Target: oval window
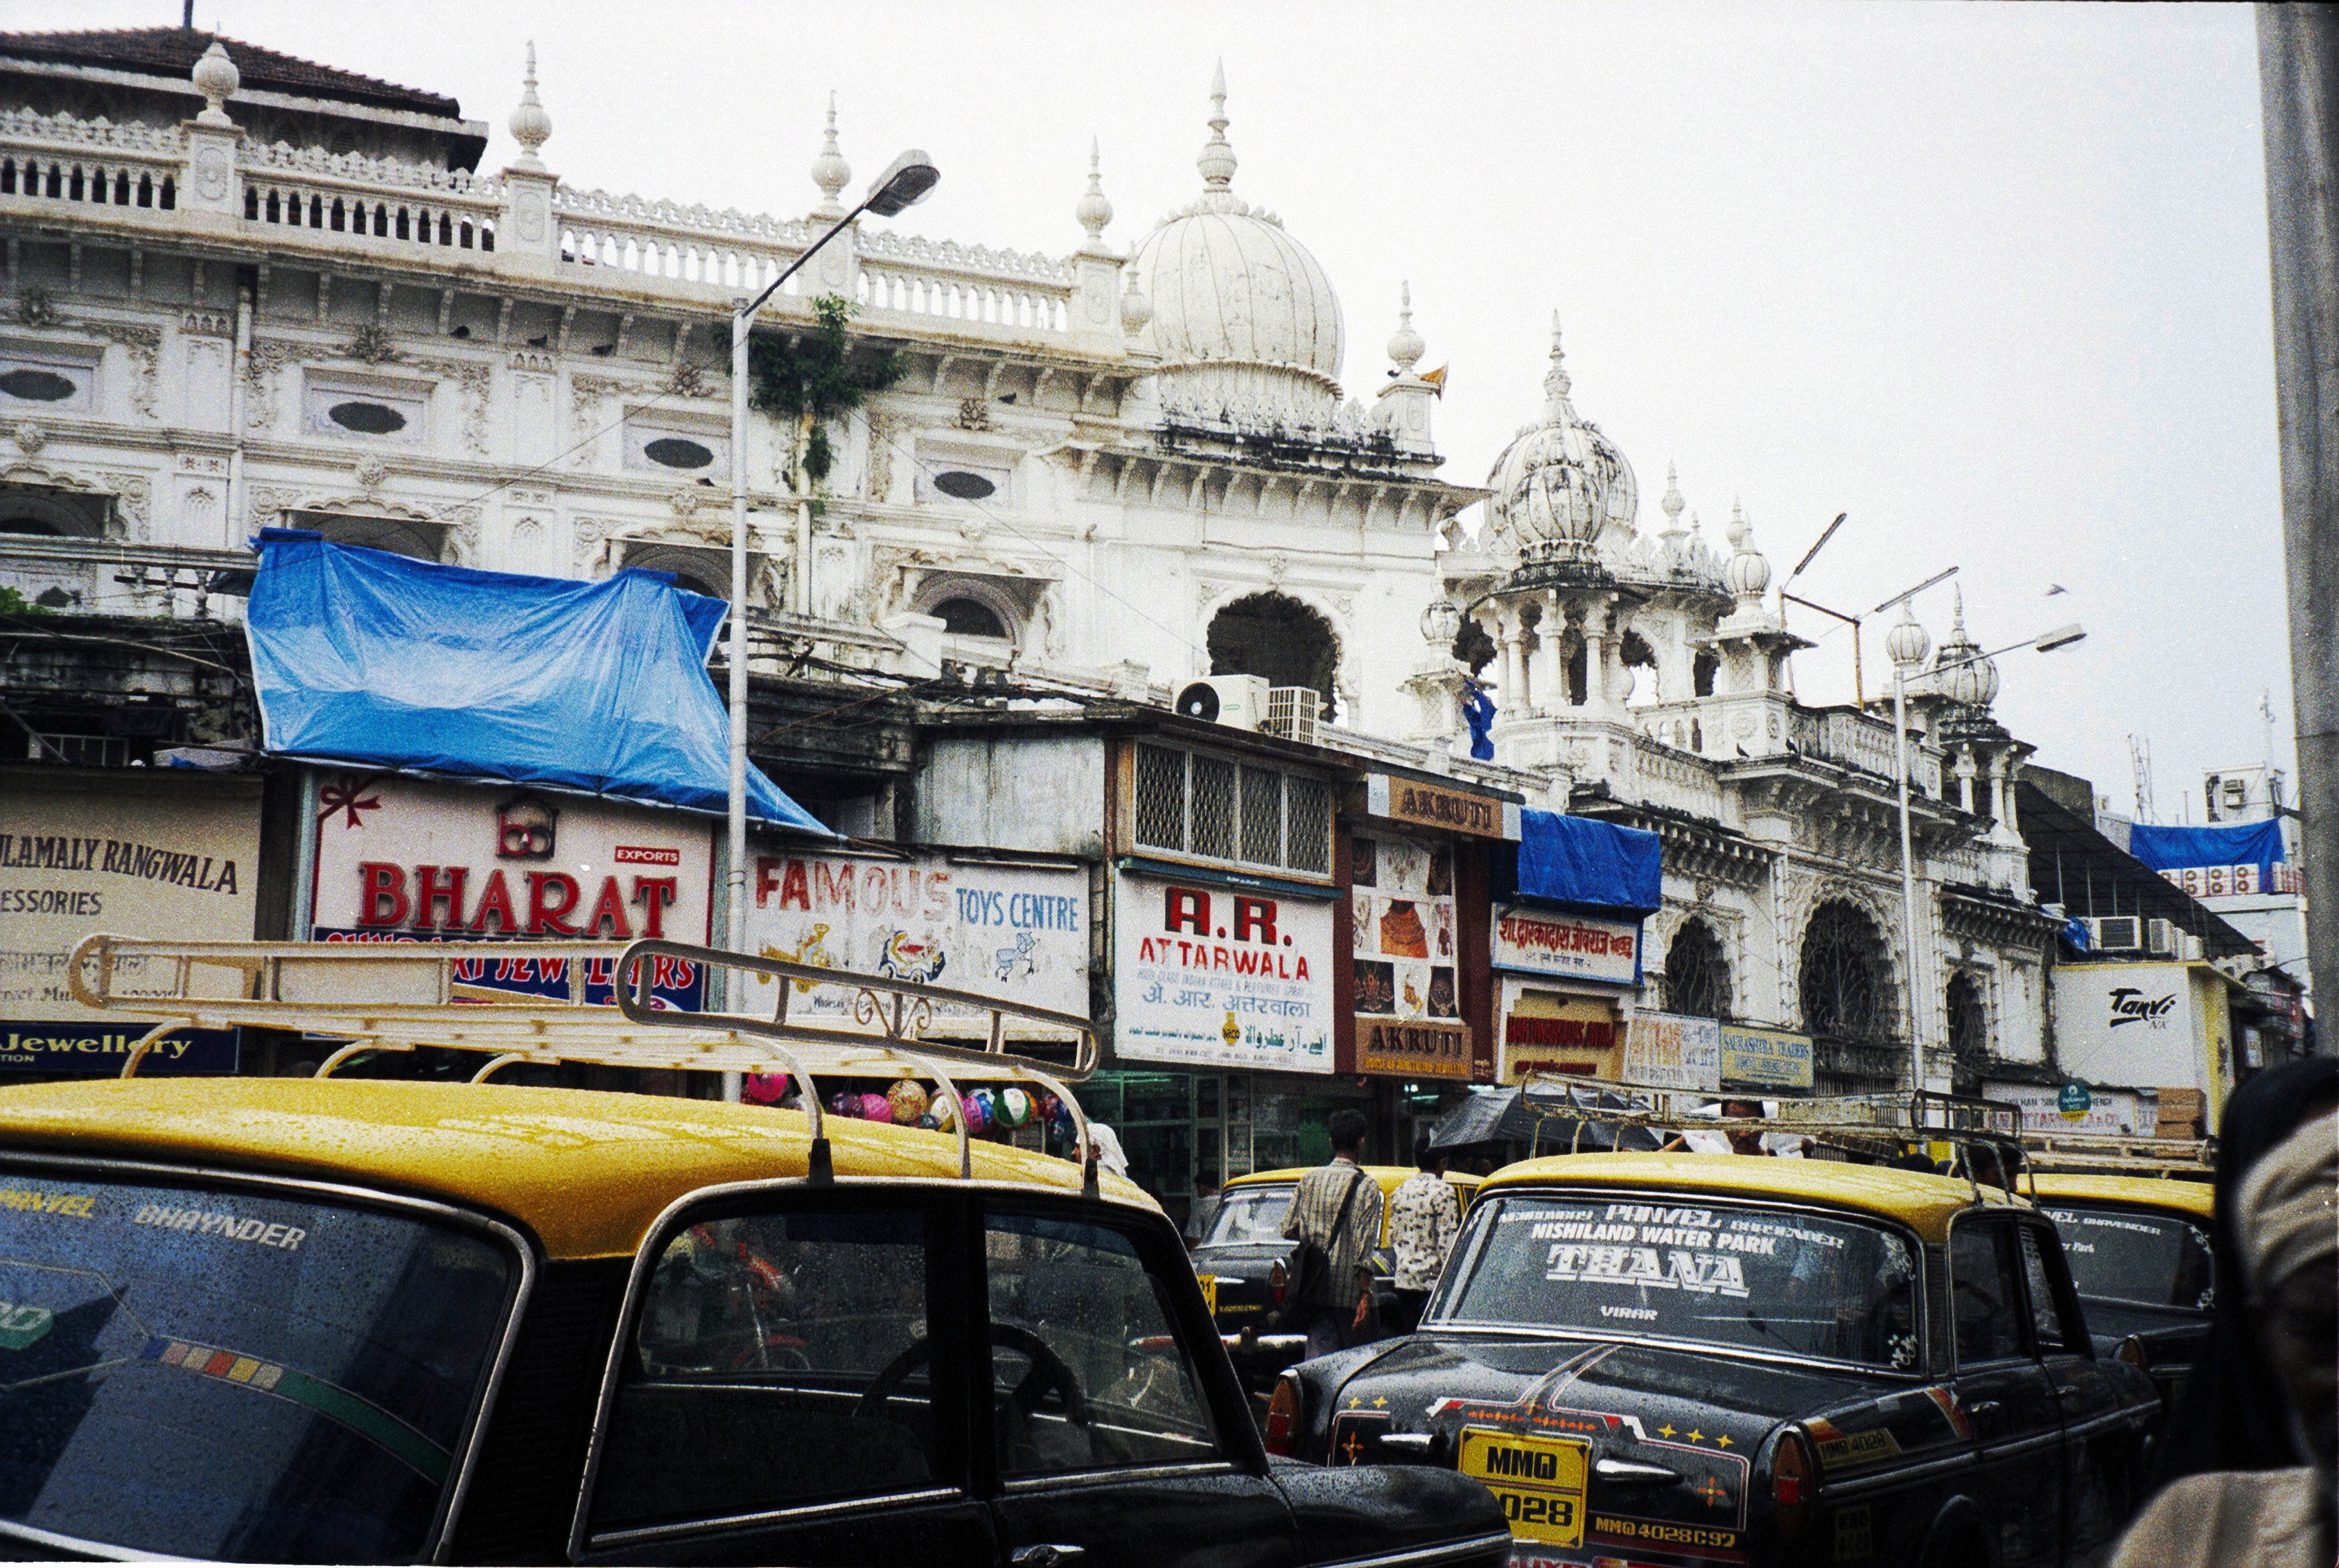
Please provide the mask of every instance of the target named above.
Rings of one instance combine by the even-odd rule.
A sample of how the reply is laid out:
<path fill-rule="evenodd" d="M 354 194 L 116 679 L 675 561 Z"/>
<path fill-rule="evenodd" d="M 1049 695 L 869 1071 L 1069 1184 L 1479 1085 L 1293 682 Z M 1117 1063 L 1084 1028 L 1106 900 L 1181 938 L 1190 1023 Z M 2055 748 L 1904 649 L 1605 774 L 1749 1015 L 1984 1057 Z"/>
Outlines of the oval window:
<path fill-rule="evenodd" d="M 19 399 L 49 402 L 60 401 L 71 397 L 77 390 L 75 382 L 64 376 L 45 370 L 21 368 L 0 374 L 0 392 Z"/>
<path fill-rule="evenodd" d="M 644 454 L 653 461 L 666 467 L 685 469 L 707 468 L 714 460 L 714 452 L 703 443 L 680 438 L 667 437 L 647 442 L 643 449 Z"/>
<path fill-rule="evenodd" d="M 985 498 L 994 494 L 997 487 L 993 481 L 979 474 L 962 470 L 951 470 L 937 474 L 933 480 L 935 488 L 954 498 L 975 500 Z"/>
<path fill-rule="evenodd" d="M 328 411 L 328 417 L 336 424 L 356 432 L 370 434 L 390 434 L 404 429 L 408 422 L 406 416 L 395 409 L 376 402 L 351 400 L 334 404 Z"/>

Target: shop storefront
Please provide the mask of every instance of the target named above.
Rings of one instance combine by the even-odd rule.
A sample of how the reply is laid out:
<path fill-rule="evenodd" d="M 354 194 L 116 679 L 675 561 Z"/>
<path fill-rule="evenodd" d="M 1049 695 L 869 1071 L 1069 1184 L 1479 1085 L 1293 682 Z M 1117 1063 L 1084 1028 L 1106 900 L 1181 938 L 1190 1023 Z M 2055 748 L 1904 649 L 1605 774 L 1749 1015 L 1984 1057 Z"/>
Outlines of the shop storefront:
<path fill-rule="evenodd" d="M 83 1007 L 73 1000 L 67 982 L 68 959 L 75 944 L 93 932 L 197 941 L 251 941 L 257 932 L 262 784 L 259 777 L 176 769 L 138 772 L 25 767 L 0 769 L 0 1083 L 54 1076 L 113 1076 L 149 1025 Z M 140 1065 L 142 1075 L 232 1074 L 238 1069 L 242 1043 L 235 1031 L 183 1031 L 157 1045 Z M 133 962 L 117 971 L 117 986 L 134 993 L 140 984 Z"/>

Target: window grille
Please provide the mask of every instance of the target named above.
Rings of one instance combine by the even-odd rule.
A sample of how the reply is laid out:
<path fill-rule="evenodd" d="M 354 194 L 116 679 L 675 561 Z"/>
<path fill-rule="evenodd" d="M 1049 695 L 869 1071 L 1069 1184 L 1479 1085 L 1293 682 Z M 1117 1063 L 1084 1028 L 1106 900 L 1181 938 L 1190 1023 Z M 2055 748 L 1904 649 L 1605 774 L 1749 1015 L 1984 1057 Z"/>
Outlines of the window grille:
<path fill-rule="evenodd" d="M 1141 743 L 1136 747 L 1132 809 L 1133 838 L 1138 847 L 1229 863 L 1321 875 L 1329 874 L 1333 795 L 1329 783 L 1263 765 L 1238 762 L 1214 754 Z"/>
<path fill-rule="evenodd" d="M 1664 994 L 1667 1010 L 1677 1014 L 1722 1020 L 1728 1019 L 1731 996 L 1727 962 L 1720 939 L 1703 921 L 1693 919 L 1683 923 L 1667 949 L 1664 968 Z"/>
<path fill-rule="evenodd" d="M 1890 981 L 1883 939 L 1870 917 L 1847 903 L 1831 902 L 1820 905 L 1806 930 L 1801 955 L 1799 980 L 1805 1029 L 1815 1037 L 1876 1045 L 1890 1040 L 1893 1031 L 1889 993 Z"/>

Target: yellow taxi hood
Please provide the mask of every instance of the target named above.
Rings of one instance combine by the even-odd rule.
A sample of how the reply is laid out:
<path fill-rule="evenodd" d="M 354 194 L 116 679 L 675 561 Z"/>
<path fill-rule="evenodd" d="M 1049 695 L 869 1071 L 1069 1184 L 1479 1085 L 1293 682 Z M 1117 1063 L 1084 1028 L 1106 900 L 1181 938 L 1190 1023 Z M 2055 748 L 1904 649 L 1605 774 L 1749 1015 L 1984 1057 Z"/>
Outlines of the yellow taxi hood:
<path fill-rule="evenodd" d="M 376 1186 L 498 1211 L 529 1227 L 555 1259 L 634 1254 L 657 1215 L 686 1193 L 716 1184 L 805 1175 L 811 1144 L 805 1117 L 794 1110 L 679 1098 L 487 1084 L 241 1078 L 113 1080 L 10 1088 L 0 1099 L 0 1159 L 12 1149 L 113 1157 Z M 937 1182 L 957 1177 L 958 1148 L 952 1135 L 830 1116 L 824 1119 L 835 1175 Z M 972 1149 L 975 1179 L 1078 1193 L 1081 1178 L 1075 1164 L 978 1139 Z M 1106 1172 L 1100 1191 L 1110 1201 L 1160 1212 L 1158 1204 L 1132 1183 Z"/>
<path fill-rule="evenodd" d="M 2205 1180 L 2077 1172 L 2025 1176 L 2018 1178 L 2020 1190 L 2042 1202 L 2052 1199 L 2087 1200 L 2134 1205 L 2185 1213 L 2207 1220 L 2213 1217 L 2215 1190 L 2210 1183 Z"/>
<path fill-rule="evenodd" d="M 1482 1200 L 1513 1188 L 1547 1186 L 1632 1188 L 1819 1204 L 1858 1211 L 1906 1224 L 1929 1244 L 1944 1241 L 1951 1216 L 1974 1206 L 1977 1188 L 1965 1180 L 1880 1166 L 1859 1166 L 1841 1161 L 1688 1153 L 1604 1153 L 1546 1157 L 1507 1166 L 1489 1176 L 1479 1194 Z M 1985 1185 L 1978 1189 L 1985 1206 L 2028 1207 L 2022 1199 Z"/>
<path fill-rule="evenodd" d="M 1249 1186 L 1296 1182 L 1321 1166 L 1256 1171 L 1227 1179 L 1221 1192 L 1229 1194 Z M 1367 1165 L 1359 1168 L 1388 1196 L 1417 1171 L 1416 1167 Z M 1475 1189 L 1483 1178 L 1466 1173 L 1447 1172 L 1445 1178 L 1466 1194 Z"/>

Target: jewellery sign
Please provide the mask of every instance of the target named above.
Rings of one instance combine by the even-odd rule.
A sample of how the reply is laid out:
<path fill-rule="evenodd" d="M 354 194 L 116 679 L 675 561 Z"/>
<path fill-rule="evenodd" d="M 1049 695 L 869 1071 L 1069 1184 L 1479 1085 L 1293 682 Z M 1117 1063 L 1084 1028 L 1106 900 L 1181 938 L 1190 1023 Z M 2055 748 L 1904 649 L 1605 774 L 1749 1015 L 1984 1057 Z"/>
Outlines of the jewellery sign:
<path fill-rule="evenodd" d="M 1584 915 L 1517 908 L 1498 910 L 1495 924 L 1493 965 L 1497 969 L 1633 986 L 1640 982 L 1640 924 Z"/>
<path fill-rule="evenodd" d="M 253 938 L 260 833 L 258 781 L 170 771 L 99 782 L 83 774 L 11 770 L 0 782 L 0 1072 L 117 1074 L 127 1053 L 153 1023 L 84 1007 L 71 997 L 66 971 L 74 946 L 92 932 L 192 941 L 249 941 Z M 141 1063 L 142 1075 L 233 1073 L 239 1063 L 239 1036 L 232 1031 L 181 1031 L 158 1044 Z M 166 970 L 144 976 L 140 960 L 123 959 L 115 970 L 115 989 L 127 994 L 166 990 L 173 977 Z"/>
<path fill-rule="evenodd" d="M 994 864 L 924 853 L 904 861 L 829 855 L 762 854 L 752 863 L 748 950 L 768 959 L 858 971 L 1086 1016 L 1090 1011 L 1088 887 L 1085 868 Z M 876 1013 L 843 988 L 794 981 L 791 1013 L 830 1028 L 876 1027 Z M 932 1039 L 989 1031 L 990 1012 L 934 1005 L 922 1032 Z M 769 981 L 757 981 L 748 989 L 748 1010 L 771 1013 L 777 999 Z M 1005 1037 L 1018 1040 L 1053 1038 L 1056 1031 L 1009 1019 Z"/>
<path fill-rule="evenodd" d="M 310 935 L 316 941 L 666 940 L 704 943 L 711 932 L 712 827 L 706 819 L 684 814 L 538 794 L 517 786 L 476 786 L 343 773 L 321 780 Z M 461 965 L 458 984 L 487 992 L 566 998 L 570 988 L 566 962 L 479 962 Z M 654 1004 L 694 1009 L 705 1003 L 705 975 L 696 964 L 659 959 L 653 976 Z M 587 963 L 586 1001 L 612 1001 L 612 962 L 597 959 Z"/>
<path fill-rule="evenodd" d="M 1115 922 L 1116 1054 L 1125 1060 L 1327 1074 L 1333 1070 L 1333 909 L 1329 902 L 1125 873 L 1118 878 Z"/>
<path fill-rule="evenodd" d="M 1470 1032 L 1461 1021 L 1457 981 L 1454 851 L 1404 838 L 1357 834 L 1351 840 L 1352 938 L 1357 1071 L 1466 1080 L 1471 1074 Z"/>

